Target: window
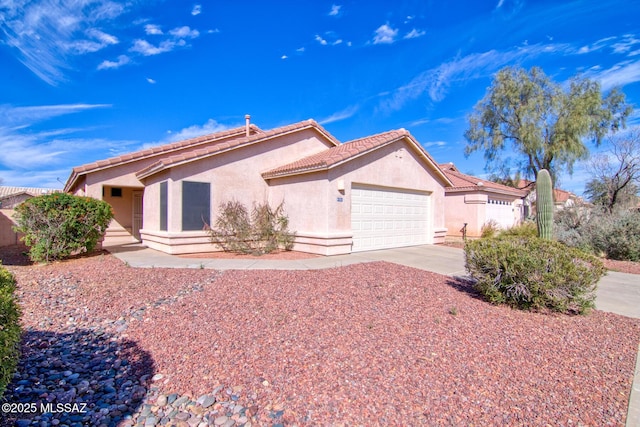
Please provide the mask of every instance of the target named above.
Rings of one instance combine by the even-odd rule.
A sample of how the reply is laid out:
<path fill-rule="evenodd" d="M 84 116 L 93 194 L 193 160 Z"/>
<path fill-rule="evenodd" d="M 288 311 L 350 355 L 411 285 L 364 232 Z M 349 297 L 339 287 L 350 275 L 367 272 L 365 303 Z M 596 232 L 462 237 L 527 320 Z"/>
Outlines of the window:
<path fill-rule="evenodd" d="M 168 184 L 166 181 L 160 183 L 160 231 L 168 231 L 167 225 L 168 221 L 167 222 L 168 214 Z"/>
<path fill-rule="evenodd" d="M 111 190 L 111 197 L 117 197 L 121 198 L 122 196 L 122 188 L 112 187 Z"/>
<path fill-rule="evenodd" d="M 210 184 L 206 183 L 183 181 L 182 190 L 182 231 L 203 230 L 205 223 L 210 225 Z"/>

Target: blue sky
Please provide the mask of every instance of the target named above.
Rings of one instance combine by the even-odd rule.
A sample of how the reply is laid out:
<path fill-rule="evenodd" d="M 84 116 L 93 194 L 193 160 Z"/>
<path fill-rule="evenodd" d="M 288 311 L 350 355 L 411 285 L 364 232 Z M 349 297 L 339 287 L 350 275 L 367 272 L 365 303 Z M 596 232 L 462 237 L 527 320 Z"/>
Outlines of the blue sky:
<path fill-rule="evenodd" d="M 260 128 L 269 129 L 313 117 L 342 142 L 401 127 L 407 128 L 438 162 L 453 162 L 464 172 L 484 176 L 484 161 L 480 153 L 465 159 L 463 134 L 474 105 L 482 98 L 495 73 L 504 66 L 540 67 L 553 79 L 562 83 L 578 73 L 599 81 L 605 91 L 619 85 L 635 109 L 629 125 L 640 125 L 640 2 L 615 0 L 584 1 L 508 0 L 474 1 L 265 1 L 103 0 L 0 0 L 0 177 L 5 185 L 61 188 L 72 167 L 138 149 L 241 125 L 247 113 Z M 560 186 L 581 194 L 589 173 L 583 165 L 577 165 L 573 176 L 563 175 Z"/>

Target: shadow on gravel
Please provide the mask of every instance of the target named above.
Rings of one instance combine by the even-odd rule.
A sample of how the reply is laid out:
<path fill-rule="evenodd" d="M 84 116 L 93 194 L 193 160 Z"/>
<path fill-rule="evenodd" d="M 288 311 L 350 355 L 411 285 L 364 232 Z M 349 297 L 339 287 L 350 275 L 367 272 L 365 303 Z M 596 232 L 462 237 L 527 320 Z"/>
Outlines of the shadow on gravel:
<path fill-rule="evenodd" d="M 473 281 L 469 279 L 457 277 L 451 277 L 446 280 L 446 284 L 458 291 L 467 294 L 473 298 L 483 300 L 482 296 L 479 292 L 474 289 L 473 285 Z"/>
<path fill-rule="evenodd" d="M 118 340 L 112 335 L 105 332 L 85 329 L 72 333 L 56 333 L 45 331 L 25 331 L 22 341 L 22 354 L 17 370 L 2 399 L 3 409 L 0 426 L 56 425 L 81 426 L 115 426 L 128 415 L 134 414 L 142 402 L 154 371 L 154 364 L 150 354 L 139 348 L 136 343 L 128 340 Z"/>
<path fill-rule="evenodd" d="M 29 250 L 26 246 L 22 244 L 0 247 L 0 262 L 6 266 L 12 265 L 13 266 L 29 266 L 34 264 L 30 259 L 28 254 Z M 76 259 L 93 257 L 110 254 L 107 250 L 97 249 L 88 253 L 85 252 L 69 256 L 62 260 L 58 261 L 50 261 L 53 262 L 63 262 Z"/>

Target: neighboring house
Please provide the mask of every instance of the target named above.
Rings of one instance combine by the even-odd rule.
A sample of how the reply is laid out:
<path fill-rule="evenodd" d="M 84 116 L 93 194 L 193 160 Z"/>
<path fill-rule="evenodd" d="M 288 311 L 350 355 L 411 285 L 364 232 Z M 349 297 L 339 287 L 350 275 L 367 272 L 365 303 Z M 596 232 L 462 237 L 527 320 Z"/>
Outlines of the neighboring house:
<path fill-rule="evenodd" d="M 22 187 L 18 187 L 0 186 L 0 209 L 12 209 L 29 198 L 51 193 L 58 192 L 61 190 L 53 189 Z"/>
<path fill-rule="evenodd" d="M 207 224 L 214 222 L 221 204 L 234 199 L 251 207 L 253 203 L 267 201 L 273 206 L 283 202 L 291 230 L 296 232 L 295 250 L 326 255 L 341 254 L 358 251 L 443 242 L 446 234 L 444 201 L 445 191 L 452 183 L 420 144 L 404 129 L 391 131 L 342 144 L 317 123 L 310 120 L 266 131 L 251 124 L 247 115 L 247 126 L 135 152 L 74 168 L 65 186 L 65 191 L 105 200 L 113 206 L 115 217 L 108 230 L 108 235 L 131 235 L 151 248 L 174 254 L 210 251 L 214 249 L 205 230 Z"/>
<path fill-rule="evenodd" d="M 445 189 L 445 226 L 447 227 L 449 236 L 461 236 L 466 228 L 466 237 L 480 237 L 483 225 L 493 222 L 500 228 L 508 228 L 520 224 L 524 218 L 523 199 L 527 193 L 521 190 L 461 173 L 452 162 L 439 166 L 454 185 Z"/>
<path fill-rule="evenodd" d="M 559 210 L 575 206 L 578 203 L 582 202 L 581 198 L 570 192 L 560 189 L 553 189 L 554 209 Z M 534 215 L 535 209 L 536 194 L 535 189 L 535 181 L 524 180 L 520 180 L 518 184 L 518 188 L 525 190 L 527 194 L 525 201 L 527 207 L 526 216 L 530 216 Z"/>
<path fill-rule="evenodd" d="M 4 246 L 13 245 L 19 243 L 20 235 L 12 229 L 16 225 L 13 218 L 14 214 L 14 208 L 29 198 L 60 191 L 61 190 L 37 188 L 0 186 L 0 246 Z"/>

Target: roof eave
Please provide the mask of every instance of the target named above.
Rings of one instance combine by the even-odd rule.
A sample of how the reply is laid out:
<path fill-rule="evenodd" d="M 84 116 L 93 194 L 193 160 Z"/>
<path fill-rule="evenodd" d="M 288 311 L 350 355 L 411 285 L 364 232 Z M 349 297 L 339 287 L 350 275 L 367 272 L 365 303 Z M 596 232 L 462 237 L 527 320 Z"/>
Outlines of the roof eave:
<path fill-rule="evenodd" d="M 250 146 L 261 142 L 280 137 L 304 130 L 310 129 L 314 129 L 324 136 L 325 139 L 334 144 L 336 143 L 336 139 L 332 136 L 313 120 L 309 119 L 304 126 L 271 135 L 265 136 L 264 133 L 252 135 L 255 139 L 250 139 L 241 144 L 226 148 L 219 151 L 212 152 L 166 165 L 164 164 L 159 164 L 157 168 L 154 168 L 147 171 L 143 170 L 136 173 L 136 177 L 139 179 L 147 178 L 164 170 L 207 158 L 241 148 Z"/>
<path fill-rule="evenodd" d="M 512 196 L 519 198 L 523 198 L 526 197 L 526 193 L 519 191 L 521 190 L 514 189 L 514 191 L 510 191 L 506 190 L 493 188 L 485 186 L 475 186 L 473 187 L 470 186 L 466 187 L 450 187 L 445 189 L 445 193 L 452 193 L 475 192 L 482 192 Z"/>

